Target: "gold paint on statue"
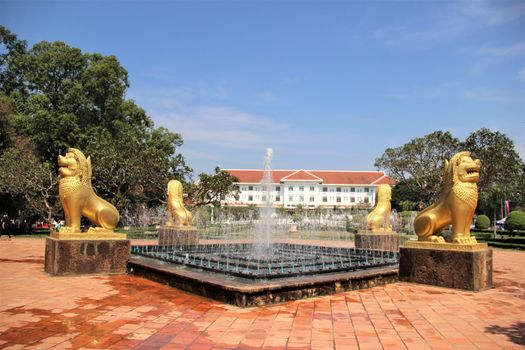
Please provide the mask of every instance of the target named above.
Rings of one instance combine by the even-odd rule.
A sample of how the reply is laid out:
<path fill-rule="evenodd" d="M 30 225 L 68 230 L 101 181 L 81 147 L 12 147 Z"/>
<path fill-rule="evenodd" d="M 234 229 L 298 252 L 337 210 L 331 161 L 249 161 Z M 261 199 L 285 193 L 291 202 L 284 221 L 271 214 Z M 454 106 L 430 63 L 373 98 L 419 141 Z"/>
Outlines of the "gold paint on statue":
<path fill-rule="evenodd" d="M 442 242 L 418 241 L 404 241 L 404 248 L 430 249 L 441 250 L 464 251 L 471 252 L 480 251 L 484 251 L 488 249 L 488 243 L 479 243 L 471 244 L 473 243 L 462 244 L 458 243 L 454 244 Z"/>
<path fill-rule="evenodd" d="M 387 184 L 382 184 L 378 186 L 376 196 L 376 208 L 367 215 L 366 222 L 367 230 L 374 232 L 393 232 L 390 224 L 391 206 L 391 187 Z"/>
<path fill-rule="evenodd" d="M 65 225 L 58 233 L 53 235 L 58 238 L 66 238 L 70 239 L 81 233 L 80 223 L 82 215 L 87 218 L 98 227 L 90 228 L 87 233 L 83 237 L 91 239 L 119 238 L 122 239 L 127 235 L 112 233 L 119 221 L 119 212 L 113 205 L 96 195 L 92 187 L 91 181 L 92 173 L 90 157 L 86 158 L 79 149 L 69 148 L 65 156 L 58 155 L 59 175 L 60 175 L 59 188 L 59 197 L 64 211 L 65 219 Z"/>
<path fill-rule="evenodd" d="M 419 241 L 436 242 L 445 243 L 444 237 L 437 235 L 448 225 L 452 225 L 452 233 L 451 242 L 459 244 L 473 244 L 477 243 L 476 238 L 470 236 L 470 228 L 477 203 L 478 195 L 477 183 L 479 179 L 480 165 L 480 161 L 471 159 L 470 152 L 459 152 L 452 157 L 450 161 L 445 161 L 445 166 L 441 196 L 438 201 L 425 209 L 416 216 L 414 223 L 414 227 Z"/>
<path fill-rule="evenodd" d="M 192 226 L 193 219 L 191 212 L 184 207 L 183 198 L 183 188 L 181 182 L 177 180 L 170 180 L 167 187 L 168 196 L 168 200 L 167 204 L 168 208 L 168 219 L 167 226 L 186 227 Z"/>

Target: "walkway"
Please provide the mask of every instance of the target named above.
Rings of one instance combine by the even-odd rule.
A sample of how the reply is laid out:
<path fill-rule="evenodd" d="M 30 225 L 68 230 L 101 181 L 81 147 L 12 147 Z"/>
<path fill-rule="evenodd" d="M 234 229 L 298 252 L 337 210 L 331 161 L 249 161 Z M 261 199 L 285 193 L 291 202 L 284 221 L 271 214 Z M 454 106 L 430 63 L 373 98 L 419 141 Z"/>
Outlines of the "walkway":
<path fill-rule="evenodd" d="M 129 276 L 51 277 L 43 272 L 44 239 L 14 239 L 10 241 L 3 237 L 0 241 L 0 349 L 68 349 L 87 348 L 112 349 L 402 349 L 523 349 L 525 345 L 525 252 L 502 250 L 494 251 L 494 289 L 477 293 L 403 283 L 397 283 L 375 288 L 292 302 L 268 307 L 243 309 L 223 304 L 149 281 Z"/>

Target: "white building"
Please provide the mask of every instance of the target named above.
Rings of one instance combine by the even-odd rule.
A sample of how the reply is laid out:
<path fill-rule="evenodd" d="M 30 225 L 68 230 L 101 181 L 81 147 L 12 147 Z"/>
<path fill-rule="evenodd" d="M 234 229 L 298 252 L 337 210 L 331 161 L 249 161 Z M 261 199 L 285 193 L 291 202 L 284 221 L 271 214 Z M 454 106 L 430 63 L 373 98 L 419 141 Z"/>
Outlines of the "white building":
<path fill-rule="evenodd" d="M 270 186 L 270 200 L 274 207 L 280 207 L 293 208 L 299 205 L 310 208 L 314 208 L 319 206 L 329 208 L 347 208 L 361 204 L 374 205 L 376 188 L 380 184 L 394 184 L 393 180 L 387 177 L 383 172 L 371 171 L 360 171 L 302 170 L 274 170 L 272 182 Z M 225 200 L 225 204 L 234 206 L 261 205 L 267 201 L 267 195 L 261 182 L 265 170 L 259 169 L 255 170 L 235 169 L 223 169 L 239 179 L 239 195 L 235 197 L 230 196 Z"/>

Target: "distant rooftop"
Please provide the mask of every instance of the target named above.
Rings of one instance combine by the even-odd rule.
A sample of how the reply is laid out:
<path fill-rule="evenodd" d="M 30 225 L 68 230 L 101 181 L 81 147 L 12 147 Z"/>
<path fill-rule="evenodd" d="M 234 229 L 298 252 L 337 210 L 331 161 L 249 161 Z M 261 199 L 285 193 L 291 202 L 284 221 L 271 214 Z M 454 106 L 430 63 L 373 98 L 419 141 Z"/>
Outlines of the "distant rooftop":
<path fill-rule="evenodd" d="M 376 171 L 348 171 L 326 170 L 308 170 L 301 169 L 297 170 L 273 170 L 272 175 L 272 183 L 278 183 L 292 181 L 296 181 L 315 182 L 330 185 L 364 185 L 395 184 L 394 180 L 386 176 L 384 172 Z M 223 169 L 239 179 L 239 183 L 260 183 L 264 173 L 264 169 Z"/>

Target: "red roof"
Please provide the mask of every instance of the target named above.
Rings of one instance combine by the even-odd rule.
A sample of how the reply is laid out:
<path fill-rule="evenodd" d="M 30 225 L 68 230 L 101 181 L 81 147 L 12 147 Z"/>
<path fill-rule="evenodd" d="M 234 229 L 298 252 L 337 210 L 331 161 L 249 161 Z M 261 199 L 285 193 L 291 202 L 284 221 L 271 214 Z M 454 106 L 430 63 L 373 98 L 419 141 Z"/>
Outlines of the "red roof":
<path fill-rule="evenodd" d="M 322 182 L 322 179 L 317 176 L 316 176 L 309 172 L 301 169 L 301 170 L 296 171 L 280 179 L 280 181 L 311 181 Z"/>
<path fill-rule="evenodd" d="M 341 185 L 376 185 L 386 183 L 391 184 L 395 184 L 394 180 L 386 176 L 384 172 L 374 171 L 333 171 L 311 170 L 273 170 L 273 183 L 279 183 L 283 181 L 318 181 L 324 184 Z M 258 169 L 251 170 L 233 169 L 223 169 L 239 179 L 239 183 L 260 183 L 263 176 L 264 170 Z"/>

